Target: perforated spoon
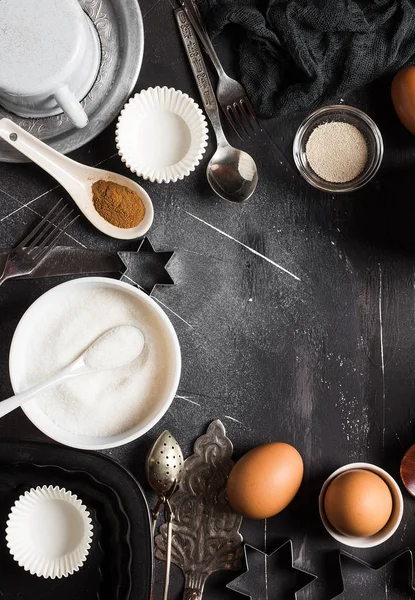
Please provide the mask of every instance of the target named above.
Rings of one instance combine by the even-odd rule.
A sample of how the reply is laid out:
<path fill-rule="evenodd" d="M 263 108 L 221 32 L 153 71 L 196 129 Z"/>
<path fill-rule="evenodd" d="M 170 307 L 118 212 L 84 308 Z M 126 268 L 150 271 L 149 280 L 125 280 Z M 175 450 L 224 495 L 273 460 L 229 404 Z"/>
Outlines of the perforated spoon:
<path fill-rule="evenodd" d="M 172 533 L 172 527 L 173 515 L 169 499 L 176 489 L 177 479 L 182 469 L 183 461 L 183 455 L 180 446 L 170 432 L 166 430 L 159 436 L 150 449 L 146 462 L 146 475 L 149 483 L 152 488 L 158 495 L 158 501 L 152 512 L 152 537 L 154 537 L 158 515 L 162 504 L 164 505 L 165 519 L 168 525 L 167 534 L 165 576 L 164 582 L 163 600 L 167 600 L 170 576 Z"/>
<path fill-rule="evenodd" d="M 49 379 L 27 390 L 0 402 L 0 418 L 14 410 L 41 392 L 62 382 L 63 380 L 93 372 L 102 371 L 123 366 L 138 358 L 144 348 L 144 336 L 138 328 L 124 325 L 116 327 L 111 329 L 99 337 L 74 361 Z"/>
<path fill-rule="evenodd" d="M 116 173 L 83 165 L 67 157 L 53 149 L 23 129 L 7 118 L 2 118 L 0 122 L 0 137 L 41 167 L 56 179 L 68 192 L 87 219 L 99 230 L 107 235 L 119 239 L 133 239 L 145 235 L 152 225 L 153 219 L 153 206 L 150 198 L 143 188 L 131 179 Z M 100 180 L 110 181 L 131 189 L 142 199 L 145 209 L 144 219 L 135 227 L 126 229 L 117 227 L 109 223 L 95 210 L 92 199 L 92 184 Z"/>

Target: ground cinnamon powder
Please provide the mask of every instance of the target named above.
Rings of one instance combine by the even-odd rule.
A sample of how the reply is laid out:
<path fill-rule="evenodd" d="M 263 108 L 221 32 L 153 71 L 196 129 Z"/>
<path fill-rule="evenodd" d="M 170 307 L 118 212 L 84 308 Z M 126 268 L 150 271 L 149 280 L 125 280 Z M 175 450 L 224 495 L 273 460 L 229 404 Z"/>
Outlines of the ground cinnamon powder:
<path fill-rule="evenodd" d="M 131 228 L 135 227 L 143 220 L 145 213 L 145 208 L 142 200 L 137 194 L 127 187 L 111 181 L 100 180 L 92 184 L 92 197 L 94 206 L 98 213 L 107 221 L 113 225 L 122 228 Z"/>

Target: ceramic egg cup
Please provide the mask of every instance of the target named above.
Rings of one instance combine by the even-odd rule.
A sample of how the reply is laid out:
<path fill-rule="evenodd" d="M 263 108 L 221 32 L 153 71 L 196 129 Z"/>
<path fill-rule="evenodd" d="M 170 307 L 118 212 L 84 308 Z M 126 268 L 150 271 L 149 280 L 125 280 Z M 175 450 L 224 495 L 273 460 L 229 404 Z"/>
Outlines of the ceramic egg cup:
<path fill-rule="evenodd" d="M 323 485 L 319 497 L 319 509 L 320 517 L 325 528 L 332 537 L 344 545 L 357 548 L 367 548 L 374 547 L 383 543 L 391 537 L 397 529 L 402 519 L 404 506 L 402 494 L 398 485 L 394 479 L 384 470 L 377 466 L 369 463 L 360 462 L 348 464 L 342 467 L 333 472 Z M 362 537 L 346 536 L 335 529 L 328 520 L 325 514 L 324 507 L 324 498 L 328 487 L 337 476 L 344 472 L 357 469 L 361 469 L 369 471 L 377 475 L 383 479 L 388 486 L 392 496 L 393 507 L 391 515 L 385 526 L 377 533 L 368 537 Z"/>

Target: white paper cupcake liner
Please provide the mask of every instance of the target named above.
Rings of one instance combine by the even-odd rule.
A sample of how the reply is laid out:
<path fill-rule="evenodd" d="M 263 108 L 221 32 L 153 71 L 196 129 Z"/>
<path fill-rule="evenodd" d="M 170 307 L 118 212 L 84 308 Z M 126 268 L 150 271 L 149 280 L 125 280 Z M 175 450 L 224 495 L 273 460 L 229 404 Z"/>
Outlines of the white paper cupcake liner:
<path fill-rule="evenodd" d="M 78 497 L 63 488 L 49 486 L 44 486 L 31 489 L 19 498 L 11 509 L 6 526 L 6 541 L 11 554 L 16 562 L 27 571 L 40 577 L 49 578 L 57 578 L 66 577 L 79 569 L 87 558 L 91 544 L 93 527 L 89 513 Z"/>
<path fill-rule="evenodd" d="M 199 163 L 206 149 L 208 136 L 208 132 L 206 120 L 199 106 L 186 94 L 173 88 L 157 87 L 141 91 L 130 99 L 121 112 L 116 129 L 116 145 L 122 160 L 132 172 L 153 182 L 174 182 L 190 174 Z"/>

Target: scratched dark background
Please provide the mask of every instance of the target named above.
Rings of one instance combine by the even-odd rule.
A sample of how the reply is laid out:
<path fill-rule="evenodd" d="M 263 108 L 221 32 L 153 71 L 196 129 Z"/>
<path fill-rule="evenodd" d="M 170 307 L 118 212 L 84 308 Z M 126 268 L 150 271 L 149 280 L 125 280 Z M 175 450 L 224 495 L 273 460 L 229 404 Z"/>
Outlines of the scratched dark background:
<path fill-rule="evenodd" d="M 334 197 L 314 190 L 297 175 L 291 156 L 292 137 L 305 114 L 264 122 L 266 131 L 243 146 L 256 159 L 260 180 L 254 198 L 239 206 L 218 199 L 206 184 L 205 169 L 214 148 L 213 135 L 203 162 L 193 174 L 181 182 L 165 185 L 139 181 L 154 200 L 155 218 L 149 237 L 156 250 L 176 250 L 169 271 L 176 285 L 156 288 L 154 298 L 163 304 L 176 329 L 182 347 L 183 369 L 178 395 L 164 419 L 141 440 L 107 453 L 130 469 L 146 489 L 143 460 L 152 440 L 165 428 L 172 430 L 188 456 L 195 440 L 215 417 L 223 420 L 238 457 L 255 445 L 272 441 L 286 441 L 297 447 L 305 461 L 305 479 L 297 497 L 285 511 L 266 522 L 244 522 L 242 532 L 247 542 L 270 553 L 289 537 L 293 540 L 295 565 L 318 575 L 318 580 L 297 594 L 300 600 L 325 600 L 339 591 L 340 579 L 333 552 L 339 545 L 327 535 L 319 520 L 317 499 L 320 485 L 335 468 L 352 461 L 369 461 L 387 469 L 398 480 L 400 459 L 414 441 L 415 387 L 415 239 L 414 138 L 402 128 L 393 112 L 389 93 L 390 79 L 384 79 L 350 97 L 336 99 L 364 109 L 375 119 L 385 139 L 385 160 L 374 182 L 355 194 Z M 145 55 L 137 90 L 161 84 L 178 88 L 200 101 L 173 17 L 173 4 L 167 0 L 140 0 L 145 26 Z M 0 246 L 10 248 L 65 192 L 36 165 L 0 164 Z M 8 349 L 14 329 L 25 309 L 42 293 L 62 280 L 10 281 L 0 288 L 0 388 L 2 398 L 12 393 L 8 375 Z M 411 598 L 408 586 L 395 585 L 396 577 L 409 578 L 405 570 L 393 569 L 347 577 L 345 598 Z M 415 547 L 414 500 L 405 492 L 405 516 L 397 533 L 388 542 L 372 550 L 354 550 L 355 555 L 369 561 L 381 561 L 405 546 Z M 116 154 L 113 124 L 94 141 L 71 155 L 74 159 L 129 175 Z M 124 243 L 105 238 L 81 217 L 63 243 L 110 251 L 136 249 L 137 243 Z M 46 440 L 18 410 L 0 421 L 0 434 L 27 440 Z M 205 599 L 235 600 L 242 597 L 224 586 L 237 575 L 223 572 L 207 580 Z M 233 48 L 220 40 L 217 47 L 225 64 L 236 75 Z M 183 582 L 180 572 L 173 567 L 170 599 L 180 599 Z M 270 259 L 270 263 L 208 226 L 216 227 Z M 157 563 L 156 598 L 161 594 L 162 565 Z M 277 600 L 270 582 L 267 600 Z M 230 141 L 238 144 L 232 133 L 228 131 Z"/>

